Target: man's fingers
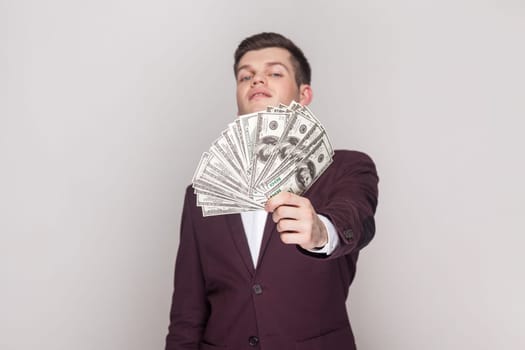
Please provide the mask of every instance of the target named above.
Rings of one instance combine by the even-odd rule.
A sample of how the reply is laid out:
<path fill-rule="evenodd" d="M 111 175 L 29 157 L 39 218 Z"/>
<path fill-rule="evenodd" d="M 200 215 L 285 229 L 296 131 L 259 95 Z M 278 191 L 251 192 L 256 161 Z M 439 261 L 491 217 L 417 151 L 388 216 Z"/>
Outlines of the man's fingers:
<path fill-rule="evenodd" d="M 305 232 L 305 226 L 303 222 L 297 220 L 289 219 L 283 219 L 279 221 L 278 222 L 276 226 L 278 232 L 281 233 L 300 233 Z"/>
<path fill-rule="evenodd" d="M 277 208 L 283 205 L 292 206 L 298 207 L 304 204 L 306 199 L 305 198 L 289 192 L 281 192 L 268 200 L 265 206 L 265 210 L 268 212 L 274 212 L 276 208 Z"/>
<path fill-rule="evenodd" d="M 318 241 L 315 228 L 315 222 L 317 215 L 311 203 L 307 198 L 287 192 L 281 192 L 268 200 L 265 207 L 265 210 L 272 213 L 272 218 L 276 225 L 277 230 L 280 234 L 281 240 L 286 244 L 296 244 L 305 247 L 314 247 L 317 241 Z"/>
<path fill-rule="evenodd" d="M 283 243 L 288 244 L 294 244 L 301 245 L 305 243 L 306 241 L 303 235 L 302 235 L 295 233 L 281 233 L 280 237 Z"/>
<path fill-rule="evenodd" d="M 295 219 L 295 220 L 299 219 L 301 212 L 299 208 L 291 206 L 283 205 L 281 205 L 274 210 L 272 214 L 272 218 L 275 223 L 276 223 L 283 219 Z"/>

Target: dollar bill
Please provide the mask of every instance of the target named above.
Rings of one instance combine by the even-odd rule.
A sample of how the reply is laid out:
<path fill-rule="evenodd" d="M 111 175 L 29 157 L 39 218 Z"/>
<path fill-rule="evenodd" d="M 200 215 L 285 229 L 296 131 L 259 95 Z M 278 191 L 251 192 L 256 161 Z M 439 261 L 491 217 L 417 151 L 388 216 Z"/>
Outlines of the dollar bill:
<path fill-rule="evenodd" d="M 313 112 L 295 101 L 289 105 L 270 106 L 264 111 L 240 116 L 226 128 L 212 144 L 209 150 L 203 153 L 192 179 L 193 186 L 197 199 L 197 205 L 201 207 L 203 216 L 223 215 L 261 209 L 269 198 L 282 191 L 287 191 L 301 195 L 310 188 L 332 162 L 334 152 L 325 130 Z"/>
<path fill-rule="evenodd" d="M 300 195 L 307 191 L 311 186 L 321 175 L 333 161 L 328 145 L 323 140 L 316 145 L 316 146 L 309 155 L 301 160 L 296 167 L 287 170 L 275 175 L 266 181 L 266 185 L 268 189 L 266 193 L 267 197 L 271 197 L 281 192 L 285 191 L 294 193 Z"/>
<path fill-rule="evenodd" d="M 252 158 L 255 139 L 255 135 L 258 119 L 258 113 L 252 113 L 254 114 L 242 115 L 236 120 L 237 128 L 241 134 L 239 136 L 241 145 L 243 148 L 243 154 L 245 158 L 245 164 L 247 164 L 247 173 L 246 171 L 247 178 L 251 178 L 251 172 Z"/>
<path fill-rule="evenodd" d="M 255 137 L 255 146 L 253 150 L 253 160 L 250 183 L 250 187 L 254 187 L 259 179 L 259 176 L 272 158 L 272 156 L 277 150 L 276 148 L 280 141 L 283 134 L 286 129 L 288 121 L 291 115 L 288 113 L 280 113 L 267 112 L 263 113 L 259 113 L 257 127 Z"/>
<path fill-rule="evenodd" d="M 269 177 L 275 172 L 283 166 L 307 151 L 310 142 L 314 140 L 321 132 L 320 128 L 311 120 L 298 113 L 293 113 L 281 138 L 277 146 L 277 151 L 272 154 L 269 160 L 259 176 L 258 180 L 260 180 L 253 185 L 257 186 L 261 179 Z"/>

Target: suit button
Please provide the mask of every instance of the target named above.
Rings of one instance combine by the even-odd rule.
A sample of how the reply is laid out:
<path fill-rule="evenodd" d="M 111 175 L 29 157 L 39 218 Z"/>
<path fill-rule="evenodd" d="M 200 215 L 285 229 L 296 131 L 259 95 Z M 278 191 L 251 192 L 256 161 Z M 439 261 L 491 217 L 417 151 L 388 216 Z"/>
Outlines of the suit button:
<path fill-rule="evenodd" d="M 250 336 L 248 340 L 249 345 L 253 347 L 257 346 L 259 342 L 259 338 L 256 336 Z"/>
<path fill-rule="evenodd" d="M 257 284 L 255 284 L 252 288 L 255 294 L 258 295 L 262 294 L 262 289 L 261 285 Z"/>
<path fill-rule="evenodd" d="M 343 233 L 344 237 L 348 239 L 349 240 L 353 238 L 353 231 L 350 229 L 346 229 L 348 230 L 344 230 Z"/>

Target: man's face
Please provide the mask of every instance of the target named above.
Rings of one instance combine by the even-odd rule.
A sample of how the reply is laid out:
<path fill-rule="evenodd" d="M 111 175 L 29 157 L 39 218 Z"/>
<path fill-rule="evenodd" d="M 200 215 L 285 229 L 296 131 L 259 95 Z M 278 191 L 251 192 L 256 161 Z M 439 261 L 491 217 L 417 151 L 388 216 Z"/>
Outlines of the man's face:
<path fill-rule="evenodd" d="M 268 106 L 277 106 L 280 102 L 287 105 L 294 100 L 306 106 L 311 100 L 312 96 L 310 86 L 305 84 L 297 86 L 295 79 L 295 73 L 291 61 L 290 53 L 285 49 L 274 47 L 257 50 L 249 51 L 241 57 L 236 74 L 237 84 L 237 90 L 236 95 L 239 115 L 251 113 L 263 110 Z"/>
<path fill-rule="evenodd" d="M 299 178 L 302 183 L 305 187 L 312 181 L 312 178 L 308 169 L 301 169 L 299 174 Z"/>

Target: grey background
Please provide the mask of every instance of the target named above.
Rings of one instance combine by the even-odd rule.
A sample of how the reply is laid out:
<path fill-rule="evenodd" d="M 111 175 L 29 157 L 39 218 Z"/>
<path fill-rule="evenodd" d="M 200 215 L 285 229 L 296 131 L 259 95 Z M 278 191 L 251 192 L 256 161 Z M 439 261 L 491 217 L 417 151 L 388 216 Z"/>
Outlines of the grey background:
<path fill-rule="evenodd" d="M 376 240 L 362 252 L 348 307 L 360 350 L 485 349 L 523 349 L 525 345 L 525 293 L 523 208 L 525 167 L 523 153 L 525 5 L 520 0 L 456 1 L 387 0 L 302 2 L 269 0 L 262 3 L 239 1 L 71 1 L 1 0 L 0 9 L 0 348 L 4 350 L 34 349 L 139 350 L 162 348 L 166 329 L 183 194 L 201 155 L 236 113 L 232 69 L 232 52 L 243 37 L 264 30 L 280 31 L 301 45 L 313 65 L 314 111 L 323 121 L 336 148 L 363 149 L 375 159 L 381 179 Z"/>

